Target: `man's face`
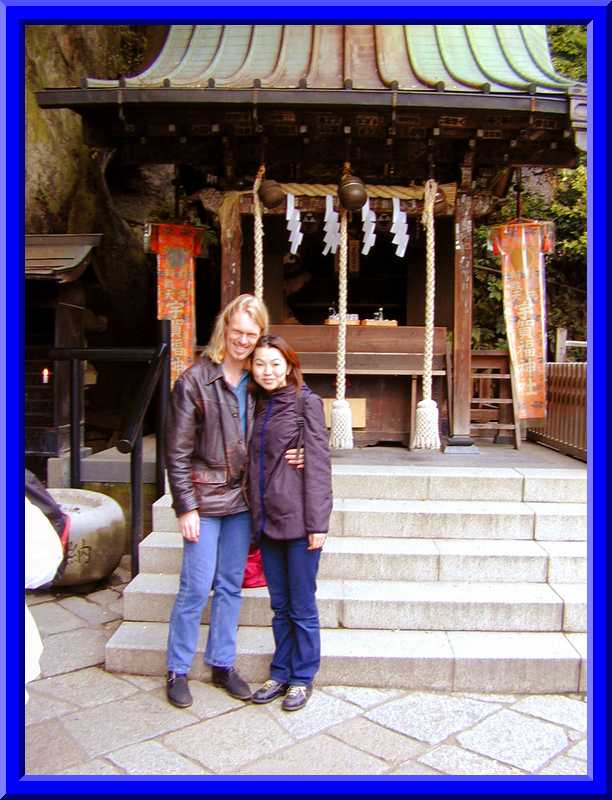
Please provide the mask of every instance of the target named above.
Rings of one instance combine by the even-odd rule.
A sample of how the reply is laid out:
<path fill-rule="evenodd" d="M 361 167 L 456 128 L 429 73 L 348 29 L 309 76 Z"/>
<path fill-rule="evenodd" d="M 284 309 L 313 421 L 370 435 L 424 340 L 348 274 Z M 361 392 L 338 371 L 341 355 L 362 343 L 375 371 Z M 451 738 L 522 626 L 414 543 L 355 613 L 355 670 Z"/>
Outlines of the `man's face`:
<path fill-rule="evenodd" d="M 249 314 L 243 311 L 239 311 L 234 313 L 230 319 L 225 331 L 225 337 L 226 356 L 236 361 L 243 361 L 251 354 L 262 331 Z"/>

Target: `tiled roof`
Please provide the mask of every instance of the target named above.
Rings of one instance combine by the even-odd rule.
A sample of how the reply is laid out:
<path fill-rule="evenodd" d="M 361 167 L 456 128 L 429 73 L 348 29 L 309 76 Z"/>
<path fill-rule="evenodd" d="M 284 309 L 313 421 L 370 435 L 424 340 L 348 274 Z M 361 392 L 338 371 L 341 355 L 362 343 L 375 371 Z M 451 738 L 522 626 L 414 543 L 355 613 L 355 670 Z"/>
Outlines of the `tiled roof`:
<path fill-rule="evenodd" d="M 87 265 L 92 248 L 98 245 L 101 239 L 102 234 L 46 234 L 44 235 L 26 235 L 26 243 L 25 266 L 26 278 L 54 280 L 61 282 L 69 282 L 75 280 L 80 276 Z"/>
<path fill-rule="evenodd" d="M 511 93 L 565 93 L 575 82 L 558 75 L 551 62 L 545 25 L 418 25 L 171 25 L 166 42 L 155 61 L 141 74 L 123 79 L 127 87 L 219 88 L 242 89 L 257 86 L 276 89 L 383 89 L 387 88 L 408 91 L 429 91 Z M 120 82 L 88 78 L 85 85 L 92 88 L 117 87 Z"/>

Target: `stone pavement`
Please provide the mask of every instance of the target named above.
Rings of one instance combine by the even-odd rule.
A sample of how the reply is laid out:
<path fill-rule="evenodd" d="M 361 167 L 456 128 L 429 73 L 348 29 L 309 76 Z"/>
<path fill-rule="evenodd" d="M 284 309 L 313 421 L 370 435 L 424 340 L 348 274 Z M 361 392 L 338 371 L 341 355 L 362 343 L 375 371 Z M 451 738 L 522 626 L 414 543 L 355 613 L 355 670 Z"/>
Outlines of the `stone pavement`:
<path fill-rule="evenodd" d="M 83 595 L 60 590 L 27 593 L 27 602 L 43 636 L 42 677 L 28 685 L 30 700 L 26 708 L 26 773 L 81 775 L 196 775 L 219 774 L 256 775 L 587 775 L 587 708 L 584 694 L 542 695 L 449 693 L 328 686 L 316 688 L 305 710 L 289 714 L 280 710 L 280 701 L 264 706 L 241 703 L 206 683 L 191 681 L 194 705 L 183 711 L 166 703 L 163 678 L 107 673 L 104 669 L 104 645 L 121 622 L 123 590 L 130 579 L 128 556 L 102 587 Z"/>

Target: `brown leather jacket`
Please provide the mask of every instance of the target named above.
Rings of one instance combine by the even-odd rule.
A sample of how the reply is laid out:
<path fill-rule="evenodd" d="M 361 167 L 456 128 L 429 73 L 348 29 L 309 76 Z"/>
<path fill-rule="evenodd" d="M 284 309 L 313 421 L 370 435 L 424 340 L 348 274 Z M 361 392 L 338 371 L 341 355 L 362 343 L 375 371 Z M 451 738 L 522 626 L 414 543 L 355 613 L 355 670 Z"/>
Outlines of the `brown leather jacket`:
<path fill-rule="evenodd" d="M 178 378 L 173 389 L 165 432 L 167 470 L 173 499 L 173 507 L 178 515 L 197 509 L 206 516 L 222 516 L 248 510 L 245 488 L 248 438 L 252 429 L 254 401 L 248 394 L 247 433 L 246 442 L 240 423 L 238 399 L 224 377 L 222 366 L 214 364 L 208 357 L 203 357 Z"/>

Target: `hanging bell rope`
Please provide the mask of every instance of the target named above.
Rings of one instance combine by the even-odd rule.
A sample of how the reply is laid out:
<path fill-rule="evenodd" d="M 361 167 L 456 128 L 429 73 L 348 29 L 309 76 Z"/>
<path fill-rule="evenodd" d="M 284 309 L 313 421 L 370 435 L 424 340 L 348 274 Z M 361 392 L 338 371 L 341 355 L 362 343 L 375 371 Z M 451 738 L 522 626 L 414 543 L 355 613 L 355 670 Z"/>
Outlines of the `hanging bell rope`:
<path fill-rule="evenodd" d="M 338 309 L 339 313 L 337 351 L 337 374 L 336 399 L 332 402 L 331 415 L 330 447 L 334 449 L 351 449 L 353 445 L 352 422 L 351 407 L 345 398 L 346 340 L 347 284 L 347 240 L 348 236 L 347 211 L 341 207 L 340 218 L 339 282 L 339 296 Z"/>
<path fill-rule="evenodd" d="M 262 164 L 257 173 L 253 186 L 254 230 L 254 294 L 258 299 L 263 300 L 263 275 L 264 271 L 263 250 L 263 230 L 262 205 L 259 195 L 259 191 L 265 172 L 265 165 Z"/>
<path fill-rule="evenodd" d="M 434 206 L 437 189 L 437 184 L 433 179 L 429 179 L 425 185 L 422 223 L 426 229 L 426 288 L 424 356 L 422 385 L 423 389 L 423 399 L 417 405 L 414 437 L 412 445 L 414 449 L 436 450 L 440 448 L 440 442 L 438 426 L 438 410 L 436 402 L 432 398 L 432 379 L 434 320 L 435 278 Z"/>

